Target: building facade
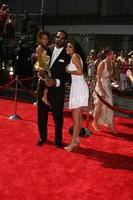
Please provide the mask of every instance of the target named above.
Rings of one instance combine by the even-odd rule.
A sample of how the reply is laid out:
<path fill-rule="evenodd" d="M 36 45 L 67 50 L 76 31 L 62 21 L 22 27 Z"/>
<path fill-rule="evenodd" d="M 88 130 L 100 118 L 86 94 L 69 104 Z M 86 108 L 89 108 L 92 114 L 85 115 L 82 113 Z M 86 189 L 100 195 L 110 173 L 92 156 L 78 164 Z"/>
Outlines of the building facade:
<path fill-rule="evenodd" d="M 133 0 L 114 0 L 116 1 L 108 0 L 66 0 L 68 1 L 62 0 L 40 0 L 36 1 L 28 0 L 9 0 L 2 2 L 8 3 L 11 8 L 16 14 L 18 16 L 23 15 L 25 9 L 28 11 L 30 15 L 39 17 L 41 8 L 44 10 L 44 28 L 54 34 L 58 29 L 64 29 L 69 33 L 70 37 L 75 38 L 81 42 L 84 47 L 86 52 L 93 48 L 97 49 L 100 47 L 108 45 L 112 46 L 115 49 L 124 49 L 129 52 L 133 49 Z"/>

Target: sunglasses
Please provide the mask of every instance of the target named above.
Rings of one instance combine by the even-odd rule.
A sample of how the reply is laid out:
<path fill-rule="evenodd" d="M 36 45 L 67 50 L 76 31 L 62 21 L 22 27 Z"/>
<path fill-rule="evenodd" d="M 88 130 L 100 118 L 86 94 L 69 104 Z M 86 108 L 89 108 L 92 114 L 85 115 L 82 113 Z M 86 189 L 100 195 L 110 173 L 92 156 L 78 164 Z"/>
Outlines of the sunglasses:
<path fill-rule="evenodd" d="M 64 37 L 56 36 L 57 39 L 65 40 L 65 38 Z"/>

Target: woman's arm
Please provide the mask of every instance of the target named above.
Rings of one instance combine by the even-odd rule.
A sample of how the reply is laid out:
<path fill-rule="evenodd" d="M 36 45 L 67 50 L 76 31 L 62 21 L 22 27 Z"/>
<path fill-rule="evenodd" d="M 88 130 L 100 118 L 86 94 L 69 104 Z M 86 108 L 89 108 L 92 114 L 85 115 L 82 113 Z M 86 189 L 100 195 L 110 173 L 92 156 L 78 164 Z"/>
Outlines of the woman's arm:
<path fill-rule="evenodd" d="M 102 61 L 101 61 L 98 66 L 97 73 L 97 82 L 101 91 L 102 94 L 100 95 L 105 96 L 106 94 L 106 93 L 102 84 L 101 79 L 102 73 L 104 69 L 105 65 L 106 64 Z"/>
<path fill-rule="evenodd" d="M 80 56 L 78 54 L 74 54 L 72 57 L 72 63 L 76 66 L 77 70 L 71 71 L 69 71 L 67 65 L 66 68 L 66 72 L 70 74 L 78 75 L 82 75 L 83 73 L 83 68 L 81 63 Z"/>

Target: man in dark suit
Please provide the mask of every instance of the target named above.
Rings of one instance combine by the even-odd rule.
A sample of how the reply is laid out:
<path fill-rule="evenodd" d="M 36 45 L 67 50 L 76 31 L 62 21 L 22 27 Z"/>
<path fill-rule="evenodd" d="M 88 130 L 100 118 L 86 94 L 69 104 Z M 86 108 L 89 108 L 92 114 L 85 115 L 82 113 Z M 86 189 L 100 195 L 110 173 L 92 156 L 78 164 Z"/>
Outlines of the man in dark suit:
<path fill-rule="evenodd" d="M 56 34 L 55 40 L 55 44 L 54 46 L 50 48 L 52 52 L 50 67 L 52 78 L 48 79 L 46 85 L 48 88 L 48 99 L 51 105 L 55 126 L 55 144 L 58 148 L 62 146 L 62 138 L 63 118 L 63 113 L 65 94 L 65 84 L 68 80 L 69 79 L 70 81 L 70 76 L 66 73 L 65 68 L 65 67 L 70 61 L 70 57 L 66 54 L 65 41 L 67 37 L 67 33 L 63 30 L 59 30 Z M 40 146 L 40 145 L 44 144 L 47 140 L 47 135 L 48 115 L 49 110 L 50 112 L 50 107 L 43 102 L 42 99 L 44 89 L 43 84 L 40 87 L 38 94 L 38 126 L 40 137 L 37 144 Z"/>

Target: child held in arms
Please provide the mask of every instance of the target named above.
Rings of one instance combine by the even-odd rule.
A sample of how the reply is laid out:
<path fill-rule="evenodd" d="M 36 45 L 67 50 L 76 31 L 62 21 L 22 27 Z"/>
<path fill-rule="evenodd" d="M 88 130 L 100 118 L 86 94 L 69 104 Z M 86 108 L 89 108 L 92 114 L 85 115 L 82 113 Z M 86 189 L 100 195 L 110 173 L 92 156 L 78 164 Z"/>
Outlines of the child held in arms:
<path fill-rule="evenodd" d="M 36 56 L 37 60 L 34 66 L 37 71 L 38 71 L 38 75 L 39 79 L 37 86 L 37 92 L 38 90 L 40 80 L 47 81 L 47 78 L 51 77 L 51 73 L 49 67 L 50 60 L 51 56 L 51 53 L 48 47 L 49 41 L 49 37 L 50 37 L 48 32 L 43 31 L 39 31 L 37 35 L 37 45 L 38 45 L 36 49 Z M 48 92 L 48 88 L 46 86 L 44 89 L 44 94 L 42 98 L 42 100 L 46 105 L 51 106 L 48 100 L 47 96 Z"/>

